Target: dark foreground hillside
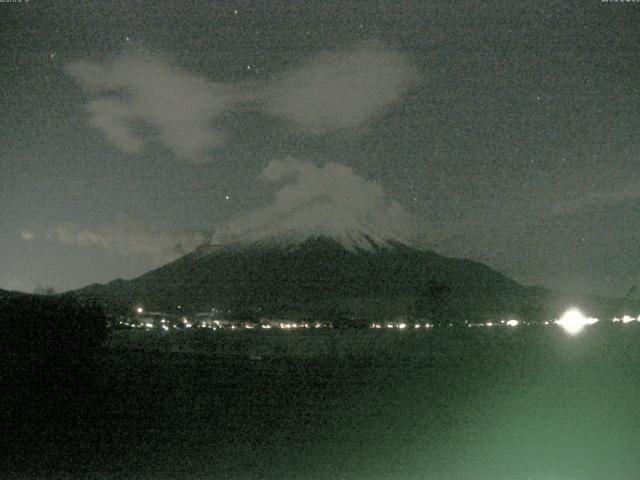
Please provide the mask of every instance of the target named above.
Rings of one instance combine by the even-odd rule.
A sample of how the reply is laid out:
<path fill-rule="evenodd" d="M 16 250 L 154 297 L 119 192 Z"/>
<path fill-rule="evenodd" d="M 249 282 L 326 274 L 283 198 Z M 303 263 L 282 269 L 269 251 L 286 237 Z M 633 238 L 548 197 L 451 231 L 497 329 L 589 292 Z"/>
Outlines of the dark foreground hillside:
<path fill-rule="evenodd" d="M 106 320 L 101 310 L 94 306 L 82 305 L 71 297 L 41 296 L 0 292 L 0 428 L 7 439 L 13 431 L 21 432 L 29 426 L 49 422 L 63 424 L 70 418 L 85 393 L 91 391 L 95 376 L 96 357 L 106 337 Z"/>
<path fill-rule="evenodd" d="M 640 417 L 637 405 L 640 385 L 632 379 L 640 366 L 640 325 L 609 325 L 595 326 L 572 338 L 556 327 L 491 330 L 441 330 L 429 332 L 378 332 L 377 342 L 390 346 L 384 353 L 373 356 L 363 352 L 351 357 L 276 357 L 253 361 L 247 357 L 224 358 L 182 353 L 105 349 L 85 390 L 78 391 L 68 412 L 52 417 L 33 417 L 2 437 L 7 478 L 184 479 L 386 479 L 526 480 L 533 479 L 627 480 L 640 474 Z M 358 343 L 358 332 L 347 333 Z M 337 331 L 330 335 L 348 335 Z"/>

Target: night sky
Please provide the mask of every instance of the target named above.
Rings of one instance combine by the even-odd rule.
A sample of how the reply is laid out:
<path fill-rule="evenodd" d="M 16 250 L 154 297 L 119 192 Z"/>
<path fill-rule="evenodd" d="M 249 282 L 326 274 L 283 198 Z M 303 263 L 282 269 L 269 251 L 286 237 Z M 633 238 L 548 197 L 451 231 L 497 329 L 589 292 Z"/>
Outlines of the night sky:
<path fill-rule="evenodd" d="M 0 2 L 0 133 L 0 288 L 29 291 L 49 285 L 60 291 L 93 283 L 134 277 L 188 252 L 212 236 L 217 242 L 267 229 L 285 217 L 288 228 L 312 228 L 324 224 L 337 229 L 363 219 L 383 235 L 401 233 L 412 243 L 444 254 L 482 261 L 519 281 L 556 288 L 622 296 L 640 277 L 640 3 L 543 1 L 517 2 L 331 1 L 46 1 Z"/>

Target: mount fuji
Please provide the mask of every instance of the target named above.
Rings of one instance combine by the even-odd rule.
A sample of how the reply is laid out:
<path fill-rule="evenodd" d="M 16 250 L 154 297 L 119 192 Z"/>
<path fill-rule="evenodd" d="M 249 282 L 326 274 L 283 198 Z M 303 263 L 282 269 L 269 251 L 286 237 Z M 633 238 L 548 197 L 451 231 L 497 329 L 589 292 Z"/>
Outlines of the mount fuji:
<path fill-rule="evenodd" d="M 378 236 L 368 229 L 345 229 L 339 232 L 302 234 L 290 232 L 238 241 L 222 245 L 207 243 L 179 259 L 131 280 L 116 280 L 104 285 L 91 285 L 75 292 L 80 297 L 99 301 L 110 310 L 124 312 L 139 304 L 148 309 L 171 311 L 209 311 L 213 309 L 246 318 L 272 316 L 297 318 L 345 320 L 395 318 L 402 316 L 427 319 L 434 322 L 460 322 L 507 317 L 532 318 L 541 316 L 543 301 L 550 292 L 541 288 L 524 286 L 480 263 L 441 256 L 431 251 L 414 248 L 397 239 Z"/>
<path fill-rule="evenodd" d="M 579 304 L 593 315 L 610 316 L 630 308 L 626 299 L 606 299 L 582 295 L 566 295 L 543 288 L 523 285 L 481 263 L 442 256 L 432 251 L 411 247 L 396 237 L 377 235 L 370 228 L 309 232 L 283 231 L 262 235 L 252 235 L 221 245 L 210 241 L 183 257 L 131 280 L 116 280 L 104 285 L 95 284 L 73 292 L 80 298 L 99 302 L 112 312 L 130 312 L 134 305 L 143 305 L 147 309 L 179 312 L 218 311 L 237 318 L 277 317 L 332 320 L 336 323 L 354 324 L 401 317 L 423 319 L 435 323 L 453 323 L 493 321 L 511 318 L 538 321 L 555 319 L 567 306 Z"/>

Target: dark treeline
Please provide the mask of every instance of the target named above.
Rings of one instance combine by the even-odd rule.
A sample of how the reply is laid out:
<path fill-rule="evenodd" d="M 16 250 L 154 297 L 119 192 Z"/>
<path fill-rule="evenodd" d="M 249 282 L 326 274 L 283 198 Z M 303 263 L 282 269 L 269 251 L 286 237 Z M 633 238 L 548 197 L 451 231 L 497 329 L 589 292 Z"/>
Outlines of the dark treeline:
<path fill-rule="evenodd" d="M 86 392 L 90 392 L 95 378 L 95 355 L 106 338 L 106 320 L 101 308 L 91 305 L 83 305 L 71 297 L 63 296 L 20 295 L 16 296 L 0 296 L 0 398 L 2 405 L 0 416 L 4 424 L 23 425 L 26 420 L 44 421 L 51 419 L 71 418 L 78 401 Z"/>

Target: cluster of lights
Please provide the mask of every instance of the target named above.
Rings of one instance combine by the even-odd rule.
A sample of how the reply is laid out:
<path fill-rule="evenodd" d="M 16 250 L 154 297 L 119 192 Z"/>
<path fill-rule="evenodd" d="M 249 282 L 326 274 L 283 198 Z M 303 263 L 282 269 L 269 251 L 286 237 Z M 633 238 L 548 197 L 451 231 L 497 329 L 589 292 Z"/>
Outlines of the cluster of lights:
<path fill-rule="evenodd" d="M 313 324 L 306 322 L 281 322 L 279 325 L 280 328 L 286 330 L 302 328 L 302 329 L 315 328 L 322 328 L 323 326 L 321 323 L 317 322 Z M 263 329 L 265 327 L 271 328 L 271 325 L 263 325 Z"/>
<path fill-rule="evenodd" d="M 585 316 L 581 311 L 576 308 L 571 308 L 564 312 L 560 318 L 553 321 L 545 321 L 541 323 L 546 326 L 553 324 L 557 325 L 564 329 L 569 334 L 574 335 L 580 333 L 586 327 L 597 323 L 599 319 Z M 497 326 L 517 327 L 523 324 L 530 326 L 531 322 L 524 322 L 514 319 L 510 319 L 497 322 L 489 321 L 482 323 L 476 323 L 464 322 L 467 327 L 482 327 L 489 328 Z M 404 329 L 408 326 L 404 323 L 372 323 L 369 328 L 376 329 L 381 329 L 385 328 L 392 329 Z M 636 317 L 625 315 L 620 318 L 616 317 L 611 320 L 615 323 L 619 322 L 625 324 L 633 322 L 640 322 L 640 316 Z M 421 328 L 421 324 L 415 324 L 413 328 L 417 329 Z M 433 327 L 433 325 L 426 323 L 425 328 Z M 452 326 L 451 322 L 447 325 Z"/>
<path fill-rule="evenodd" d="M 474 327 L 481 327 L 490 328 L 496 326 L 501 326 L 516 327 L 522 324 L 529 324 L 529 322 L 523 322 L 519 320 L 513 319 L 507 320 L 502 320 L 498 322 L 488 321 L 481 323 L 472 323 L 464 321 L 466 326 L 471 328 Z"/>
<path fill-rule="evenodd" d="M 381 329 L 385 328 L 390 329 L 404 329 L 408 328 L 408 324 L 403 322 L 399 323 L 393 322 L 380 323 L 374 322 L 369 325 L 369 328 L 374 329 Z M 413 325 L 413 329 L 418 329 L 423 328 L 427 329 L 433 327 L 433 325 L 429 323 L 421 324 L 417 323 Z"/>
<path fill-rule="evenodd" d="M 585 327 L 595 324 L 599 319 L 585 316 L 578 308 L 570 308 L 559 318 L 553 321 L 545 321 L 541 324 L 547 326 L 553 324 L 558 325 L 570 335 L 574 335 L 583 331 Z M 260 328 L 264 330 L 275 328 L 286 330 L 317 328 L 322 328 L 328 325 L 318 322 L 314 323 L 304 322 L 286 322 L 268 324 L 252 324 L 247 322 L 239 326 L 232 324 L 227 326 L 230 330 Z M 405 322 L 375 322 L 368 325 L 372 329 L 396 329 L 403 330 L 412 326 L 415 329 L 429 329 L 435 326 L 431 323 L 417 323 L 409 325 Z M 463 322 L 469 327 L 483 327 L 490 328 L 496 326 L 517 327 L 522 324 L 527 324 L 531 323 L 513 319 L 496 322 L 489 321 L 482 323 Z M 140 318 L 139 321 L 120 321 L 119 324 L 127 327 L 151 329 L 156 327 L 155 323 L 150 322 L 148 318 Z M 224 327 L 221 320 L 205 321 L 196 322 L 198 327 L 216 330 Z M 624 314 L 621 318 L 616 317 L 610 320 L 614 323 L 621 323 L 626 324 L 634 322 L 640 322 L 640 316 L 636 317 Z M 183 316 L 177 324 L 172 324 L 173 328 L 191 328 L 195 325 Z M 160 321 L 160 326 L 163 331 L 169 331 L 168 321 L 163 317 Z M 142 306 L 138 306 L 133 309 L 138 316 L 146 312 Z M 449 322 L 449 326 L 454 325 Z"/>
<path fill-rule="evenodd" d="M 615 317 L 612 321 L 616 323 L 620 322 L 625 324 L 630 323 L 636 321 L 640 322 L 640 315 L 636 318 L 628 315 L 625 315 L 621 318 Z"/>

